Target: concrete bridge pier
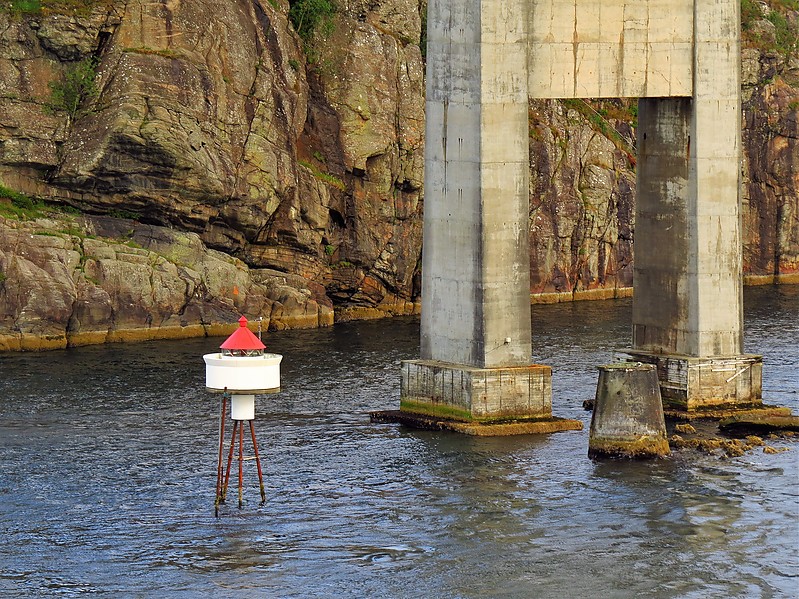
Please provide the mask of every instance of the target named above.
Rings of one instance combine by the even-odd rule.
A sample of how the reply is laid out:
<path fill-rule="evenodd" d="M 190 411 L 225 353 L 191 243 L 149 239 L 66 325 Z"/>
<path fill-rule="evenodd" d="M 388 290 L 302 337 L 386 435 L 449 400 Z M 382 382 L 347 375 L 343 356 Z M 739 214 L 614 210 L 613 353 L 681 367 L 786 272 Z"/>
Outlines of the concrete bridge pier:
<path fill-rule="evenodd" d="M 526 421 L 521 430 L 505 425 L 501 434 L 532 431 L 530 421 L 551 421 L 551 367 L 531 364 L 530 269 L 528 239 L 529 188 L 527 48 L 528 3 L 472 0 L 431 0 L 428 6 L 428 50 L 426 112 L 425 202 L 421 336 L 421 360 L 407 361 L 402 364 L 401 413 L 462 422 L 493 422 Z M 580 421 L 566 421 L 563 428 L 581 428 Z"/>
<path fill-rule="evenodd" d="M 639 101 L 638 150 L 633 317 L 633 348 L 629 353 L 631 359 L 657 365 L 664 407 L 688 412 L 759 407 L 762 403 L 762 357 L 743 353 L 742 322 L 742 275 L 740 175 L 741 153 L 739 1 L 694 3 L 693 97 L 645 98 Z"/>
<path fill-rule="evenodd" d="M 633 349 L 626 352 L 631 360 L 655 364 L 658 371 L 665 408 L 690 412 L 708 410 L 754 408 L 762 406 L 762 356 L 743 353 L 740 197 L 740 117 L 737 93 L 728 98 L 694 98 L 640 99 L 636 221 L 636 243 L 633 310 Z"/>
<path fill-rule="evenodd" d="M 528 226 L 529 214 L 528 99 L 533 98 L 639 98 L 638 152 L 633 322 L 633 344 L 625 359 L 656 365 L 664 406 L 687 414 L 761 407 L 762 365 L 760 356 L 743 354 L 740 188 L 740 0 L 429 0 L 428 29 L 421 359 L 403 363 L 400 413 L 466 423 L 551 420 L 551 370 L 531 363 Z"/>

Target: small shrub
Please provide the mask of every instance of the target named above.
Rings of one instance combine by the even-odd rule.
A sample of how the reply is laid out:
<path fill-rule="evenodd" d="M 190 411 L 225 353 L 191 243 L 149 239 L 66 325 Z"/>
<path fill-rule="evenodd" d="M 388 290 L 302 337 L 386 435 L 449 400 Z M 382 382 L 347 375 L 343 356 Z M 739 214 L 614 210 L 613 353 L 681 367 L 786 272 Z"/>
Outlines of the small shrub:
<path fill-rule="evenodd" d="M 741 0 L 741 26 L 744 31 L 748 31 L 754 22 L 762 17 L 761 10 L 755 0 Z"/>
<path fill-rule="evenodd" d="M 111 209 L 108 213 L 109 216 L 113 218 L 136 220 L 140 219 L 140 214 L 129 210 L 123 209 Z"/>
<path fill-rule="evenodd" d="M 314 177 L 322 181 L 331 186 L 343 191 L 347 188 L 342 180 L 334 176 L 316 169 L 312 163 L 299 159 L 297 163 L 311 171 Z"/>
<path fill-rule="evenodd" d="M 311 43 L 315 31 L 320 31 L 326 35 L 332 31 L 333 25 L 333 18 L 337 9 L 336 5 L 330 0 L 290 0 L 289 18 L 295 30 L 306 45 Z"/>
<path fill-rule="evenodd" d="M 84 231 L 76 227 L 71 226 L 61 229 L 57 232 L 67 235 L 81 238 L 82 239 L 88 237 Z"/>
<path fill-rule="evenodd" d="M 755 0 L 741 0 L 741 28 L 745 35 L 743 41 L 749 46 L 764 51 L 775 51 L 787 58 L 795 56 L 799 47 L 799 31 L 795 20 L 787 17 L 787 13 L 799 10 L 799 0 L 771 0 L 765 8 Z M 756 32 L 753 28 L 755 23 L 763 19 L 768 20 L 774 27 L 774 39 Z"/>
<path fill-rule="evenodd" d="M 41 12 L 47 14 L 87 15 L 97 6 L 103 6 L 109 8 L 114 4 L 115 0 L 42 0 L 38 2 L 41 6 Z"/>
<path fill-rule="evenodd" d="M 83 212 L 78 208 L 74 206 L 67 204 L 59 204 L 54 208 L 58 211 L 64 214 L 73 215 L 79 215 Z"/>
<path fill-rule="evenodd" d="M 797 50 L 797 41 L 798 37 L 796 27 L 792 25 L 784 15 L 776 11 L 772 11 L 766 18 L 775 26 L 775 33 L 777 50 L 785 56 L 790 56 Z"/>
<path fill-rule="evenodd" d="M 343 191 L 347 188 L 344 183 L 341 179 L 327 173 L 320 172 L 316 172 L 314 176 L 320 180 L 331 186 Z"/>
<path fill-rule="evenodd" d="M 90 57 L 73 64 L 66 69 L 63 80 L 52 81 L 49 85 L 51 92 L 49 104 L 51 109 L 66 112 L 72 120 L 77 116 L 82 106 L 96 99 L 99 93 L 96 83 L 96 65 L 94 59 Z"/>
<path fill-rule="evenodd" d="M 24 210 L 33 210 L 36 205 L 36 201 L 28 196 L 19 192 L 13 190 L 2 185 L 0 185 L 0 198 L 10 199 L 13 205 Z"/>

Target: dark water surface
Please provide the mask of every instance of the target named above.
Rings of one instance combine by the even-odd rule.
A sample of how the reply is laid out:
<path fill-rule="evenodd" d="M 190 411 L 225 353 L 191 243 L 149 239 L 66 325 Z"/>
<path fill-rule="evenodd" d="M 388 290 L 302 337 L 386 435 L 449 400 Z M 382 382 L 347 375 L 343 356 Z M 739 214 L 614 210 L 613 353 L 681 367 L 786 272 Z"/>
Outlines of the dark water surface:
<path fill-rule="evenodd" d="M 586 457 L 590 416 L 580 405 L 596 391 L 596 365 L 610 362 L 613 350 L 629 345 L 631 304 L 628 300 L 533 307 L 534 359 L 552 365 L 554 414 L 583 420 L 586 430 L 542 436 L 477 438 L 370 423 L 367 412 L 399 405 L 399 360 L 418 358 L 418 322 L 409 319 L 341 325 L 326 330 L 277 332 L 266 339 L 270 351 L 284 354 L 281 394 L 258 397 L 256 428 L 264 461 L 268 502 L 260 507 L 253 461 L 245 464 L 245 507 L 223 506 L 221 519 L 213 518 L 219 397 L 205 393 L 202 354 L 214 351 L 222 339 L 104 346 L 40 354 L 0 354 L 0 597 L 82 596 L 125 597 L 799 597 L 799 444 L 782 439 L 768 443 L 791 450 L 771 456 L 758 451 L 731 460 L 682 451 L 656 463 L 593 462 Z M 746 298 L 746 351 L 765 354 L 764 395 L 769 402 L 799 409 L 799 287 L 747 289 Z"/>

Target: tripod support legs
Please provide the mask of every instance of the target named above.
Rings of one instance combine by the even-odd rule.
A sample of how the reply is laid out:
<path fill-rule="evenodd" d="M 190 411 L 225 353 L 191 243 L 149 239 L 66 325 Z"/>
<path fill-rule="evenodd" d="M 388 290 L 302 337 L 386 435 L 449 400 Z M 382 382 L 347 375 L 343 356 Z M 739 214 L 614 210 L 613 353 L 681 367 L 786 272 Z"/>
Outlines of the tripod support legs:
<path fill-rule="evenodd" d="M 263 474 L 254 427 L 253 421 L 233 420 L 233 425 L 226 463 L 223 461 L 224 451 L 227 400 L 230 396 L 226 392 L 222 394 L 219 436 L 219 450 L 218 457 L 215 508 L 215 516 L 219 517 L 219 505 L 225 503 L 235 451 L 235 446 L 238 441 L 238 506 L 240 510 L 243 505 L 243 464 L 245 460 L 244 451 L 244 423 L 248 421 L 253 451 L 257 469 L 260 489 L 261 505 L 265 504 L 266 498 Z"/>

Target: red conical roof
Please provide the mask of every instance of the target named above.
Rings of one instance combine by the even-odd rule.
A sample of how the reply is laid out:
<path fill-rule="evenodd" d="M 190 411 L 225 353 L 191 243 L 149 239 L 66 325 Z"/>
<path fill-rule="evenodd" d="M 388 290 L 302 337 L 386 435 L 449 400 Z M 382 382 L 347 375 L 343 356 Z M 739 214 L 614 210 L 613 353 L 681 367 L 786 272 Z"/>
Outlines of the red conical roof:
<path fill-rule="evenodd" d="M 258 337 L 251 332 L 247 327 L 248 321 L 243 315 L 239 320 L 240 327 L 230 335 L 220 347 L 220 349 L 233 350 L 264 350 L 265 346 Z"/>

